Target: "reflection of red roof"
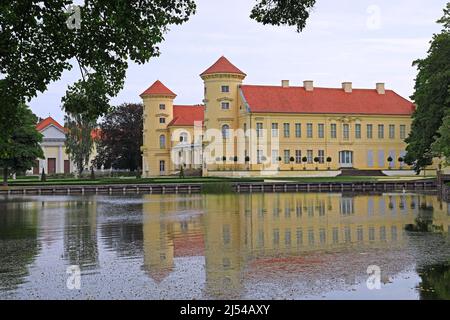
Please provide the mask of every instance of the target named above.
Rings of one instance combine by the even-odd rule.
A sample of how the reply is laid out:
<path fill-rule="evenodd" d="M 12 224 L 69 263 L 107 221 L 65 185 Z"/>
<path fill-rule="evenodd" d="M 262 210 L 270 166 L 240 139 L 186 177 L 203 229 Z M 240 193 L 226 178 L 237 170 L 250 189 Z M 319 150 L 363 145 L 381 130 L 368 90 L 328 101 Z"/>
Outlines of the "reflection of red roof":
<path fill-rule="evenodd" d="M 176 96 L 176 94 L 174 93 L 164 85 L 161 81 L 157 80 L 146 90 L 141 94 L 141 98 L 142 96 L 151 95 L 161 95 Z"/>
<path fill-rule="evenodd" d="M 366 114 L 389 115 L 411 115 L 415 109 L 413 103 L 400 96 L 391 90 L 386 90 L 386 94 L 382 95 L 378 93 L 375 89 L 353 89 L 352 93 L 346 93 L 343 89 L 325 88 L 314 88 L 312 92 L 307 91 L 302 87 L 290 87 L 286 88 L 279 86 L 266 86 L 244 85 L 240 87 L 252 113 L 253 112 L 296 113 L 318 113 L 341 114 Z"/>
<path fill-rule="evenodd" d="M 49 117 L 47 118 L 42 120 L 36 125 L 36 129 L 39 131 L 41 131 L 48 127 L 48 126 L 53 125 L 59 129 L 63 131 L 64 131 L 64 127 L 62 126 L 55 120 L 51 117 Z"/>
<path fill-rule="evenodd" d="M 91 138 L 94 140 L 100 139 L 101 138 L 101 134 L 102 132 L 100 128 L 96 128 L 91 131 Z"/>
<path fill-rule="evenodd" d="M 201 74 L 200 76 L 217 73 L 232 73 L 236 74 L 247 75 L 231 63 L 228 59 L 223 56 L 222 56 L 210 67 Z"/>
<path fill-rule="evenodd" d="M 203 123 L 204 117 L 204 105 L 173 105 L 173 120 L 167 126 L 193 126 L 195 121 L 202 121 Z"/>
<path fill-rule="evenodd" d="M 191 235 L 180 237 L 176 237 L 173 239 L 174 247 L 174 256 L 177 257 L 200 256 L 203 256 L 205 248 L 203 234 L 191 234 Z"/>

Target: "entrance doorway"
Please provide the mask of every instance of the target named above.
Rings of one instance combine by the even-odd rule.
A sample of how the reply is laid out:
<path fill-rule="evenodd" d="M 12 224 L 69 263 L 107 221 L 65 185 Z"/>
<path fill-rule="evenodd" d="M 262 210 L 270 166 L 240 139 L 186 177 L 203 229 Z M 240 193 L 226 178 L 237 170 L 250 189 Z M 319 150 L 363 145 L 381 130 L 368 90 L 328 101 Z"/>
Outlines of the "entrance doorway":
<path fill-rule="evenodd" d="M 339 159 L 340 167 L 345 168 L 352 168 L 353 166 L 353 151 L 343 151 L 339 152 Z"/>

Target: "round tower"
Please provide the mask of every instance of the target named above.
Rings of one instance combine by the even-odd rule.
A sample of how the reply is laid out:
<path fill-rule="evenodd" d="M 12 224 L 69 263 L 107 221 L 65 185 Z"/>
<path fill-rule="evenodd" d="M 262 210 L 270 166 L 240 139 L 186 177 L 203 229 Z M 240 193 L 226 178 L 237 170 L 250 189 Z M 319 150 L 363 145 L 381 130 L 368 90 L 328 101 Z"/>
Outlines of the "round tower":
<path fill-rule="evenodd" d="M 144 177 L 156 176 L 169 174 L 171 169 L 170 152 L 170 140 L 168 126 L 173 119 L 173 101 L 177 95 L 158 80 L 140 95 L 143 100 L 144 109 L 143 114 L 143 145 L 141 148 L 143 159 L 143 167 L 142 169 Z"/>
<path fill-rule="evenodd" d="M 228 129 L 235 130 L 239 128 L 239 87 L 247 75 L 236 67 L 226 58 L 222 56 L 210 67 L 199 75 L 204 81 L 204 101 L 205 106 L 204 123 L 205 130 L 204 141 L 207 145 L 211 138 L 208 134 L 208 129 L 224 130 Z M 227 162 L 233 163 L 229 159 L 237 154 L 235 150 L 231 152 L 223 153 L 227 158 Z"/>

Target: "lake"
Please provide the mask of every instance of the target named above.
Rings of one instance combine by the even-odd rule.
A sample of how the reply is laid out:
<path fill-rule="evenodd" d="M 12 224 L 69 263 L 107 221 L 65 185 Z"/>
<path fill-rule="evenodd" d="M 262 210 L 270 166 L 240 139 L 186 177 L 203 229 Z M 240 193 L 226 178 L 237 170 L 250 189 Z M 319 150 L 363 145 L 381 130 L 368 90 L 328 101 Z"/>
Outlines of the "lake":
<path fill-rule="evenodd" d="M 450 299 L 450 204 L 441 201 L 434 195 L 405 193 L 399 194 L 281 193 L 254 194 L 194 195 L 55 196 L 7 196 L 0 198 L 0 299 Z"/>

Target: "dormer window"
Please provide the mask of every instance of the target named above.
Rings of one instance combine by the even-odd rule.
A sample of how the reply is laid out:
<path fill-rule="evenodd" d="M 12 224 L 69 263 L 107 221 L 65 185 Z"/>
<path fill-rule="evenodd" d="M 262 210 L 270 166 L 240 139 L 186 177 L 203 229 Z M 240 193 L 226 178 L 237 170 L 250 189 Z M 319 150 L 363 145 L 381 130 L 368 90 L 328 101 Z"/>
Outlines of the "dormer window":
<path fill-rule="evenodd" d="M 222 110 L 229 110 L 230 108 L 230 103 L 228 102 L 222 102 L 221 104 Z"/>
<path fill-rule="evenodd" d="M 166 109 L 166 105 L 164 104 L 160 104 L 159 107 L 160 110 L 165 110 Z"/>
<path fill-rule="evenodd" d="M 221 92 L 224 93 L 229 93 L 230 91 L 230 89 L 228 85 L 225 85 L 221 86 Z"/>

